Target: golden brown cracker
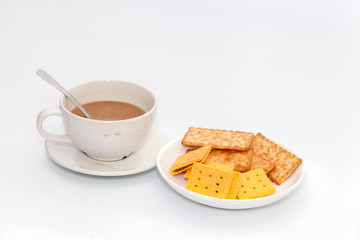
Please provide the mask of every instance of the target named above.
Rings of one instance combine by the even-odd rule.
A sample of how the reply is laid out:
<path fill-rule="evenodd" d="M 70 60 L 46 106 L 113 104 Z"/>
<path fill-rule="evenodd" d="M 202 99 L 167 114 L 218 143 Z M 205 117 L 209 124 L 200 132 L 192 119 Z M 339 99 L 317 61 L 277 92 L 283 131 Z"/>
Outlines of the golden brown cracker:
<path fill-rule="evenodd" d="M 228 150 L 212 149 L 212 150 L 207 157 L 207 161 L 217 162 L 223 164 L 229 165 L 231 164 L 226 164 L 226 162 L 225 160 L 228 154 Z"/>
<path fill-rule="evenodd" d="M 250 170 L 253 151 L 252 149 L 245 151 L 225 150 L 221 149 L 212 149 L 210 153 L 208 155 L 206 159 L 206 161 L 216 162 L 222 164 L 234 167 L 235 172 L 236 171 L 243 172 Z M 191 151 L 193 150 L 188 150 Z"/>
<path fill-rule="evenodd" d="M 260 133 L 258 133 L 254 139 L 254 153 L 263 158 L 269 161 L 272 161 L 275 165 L 274 169 L 268 174 L 269 179 L 279 185 L 289 177 L 302 162 L 302 159 L 291 153 L 277 144 L 270 140 Z"/>
<path fill-rule="evenodd" d="M 250 149 L 246 151 L 230 151 L 226 159 L 226 162 L 230 163 L 234 166 L 234 170 L 236 171 L 243 172 L 249 171 L 251 167 L 252 158 L 253 154 L 253 150 L 251 149 Z"/>
<path fill-rule="evenodd" d="M 194 163 L 189 178 L 186 188 L 187 189 L 194 192 L 205 195 L 217 198 L 222 198 L 222 199 L 227 197 L 230 190 L 233 177 L 233 172 L 221 170 L 212 166 L 207 165 L 199 163 Z"/>
<path fill-rule="evenodd" d="M 249 169 L 253 170 L 258 168 L 262 168 L 267 175 L 271 170 L 273 170 L 275 166 L 275 164 L 274 163 L 257 155 L 258 154 L 253 154 L 252 160 L 251 163 L 251 168 Z"/>
<path fill-rule="evenodd" d="M 274 187 L 272 183 L 263 170 L 264 169 L 255 169 L 242 174 L 241 179 L 240 188 L 236 196 L 240 199 L 249 199 L 267 196 L 276 192 L 276 188 Z"/>
<path fill-rule="evenodd" d="M 229 151 L 230 150 L 212 149 L 207 156 L 206 161 L 217 162 L 221 164 L 230 165 L 231 167 L 231 164 L 226 164 L 226 163 L 225 159 L 227 158 Z M 187 149 L 186 153 L 196 150 L 197 149 Z"/>
<path fill-rule="evenodd" d="M 253 133 L 235 131 L 223 130 L 211 129 L 190 127 L 183 139 L 182 142 L 183 145 L 193 147 L 201 147 L 205 145 L 210 145 L 214 148 L 221 149 L 238 150 L 243 151 L 248 150 L 250 146 L 253 139 L 254 135 Z"/>
<path fill-rule="evenodd" d="M 175 175 L 185 171 L 190 168 L 192 164 L 196 162 L 203 162 L 211 150 L 211 145 L 207 145 L 205 146 L 190 152 L 184 154 L 179 156 L 169 169 L 172 173 L 172 175 Z"/>

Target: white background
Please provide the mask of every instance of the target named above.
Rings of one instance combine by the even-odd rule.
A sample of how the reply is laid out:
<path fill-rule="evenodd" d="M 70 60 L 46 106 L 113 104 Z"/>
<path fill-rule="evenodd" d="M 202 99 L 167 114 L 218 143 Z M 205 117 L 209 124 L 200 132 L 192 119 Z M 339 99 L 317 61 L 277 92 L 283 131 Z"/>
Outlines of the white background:
<path fill-rule="evenodd" d="M 0 79 L 1 83 L 0 172 L 0 239 L 145 239 L 297 239 L 360 239 L 360 183 L 359 179 L 360 159 L 360 5 L 359 1 L 282 1 L 278 0 L 270 1 L 159 1 L 83 0 L 43 1 L 0 0 Z M 221 210 L 198 204 L 179 195 L 164 182 L 155 168 L 144 173 L 126 177 L 97 177 L 76 173 L 59 166 L 46 156 L 43 138 L 38 134 L 35 124 L 36 116 L 43 108 L 57 106 L 60 93 L 37 76 L 34 71 L 42 67 L 67 88 L 89 80 L 108 79 L 126 80 L 146 86 L 158 97 L 159 105 L 156 126 L 172 139 L 182 136 L 189 126 L 258 132 L 281 141 L 294 148 L 301 156 L 306 167 L 306 174 L 300 188 L 280 201 L 264 207 L 246 210 Z M 54 117 L 46 126 L 50 131 L 62 123 Z"/>

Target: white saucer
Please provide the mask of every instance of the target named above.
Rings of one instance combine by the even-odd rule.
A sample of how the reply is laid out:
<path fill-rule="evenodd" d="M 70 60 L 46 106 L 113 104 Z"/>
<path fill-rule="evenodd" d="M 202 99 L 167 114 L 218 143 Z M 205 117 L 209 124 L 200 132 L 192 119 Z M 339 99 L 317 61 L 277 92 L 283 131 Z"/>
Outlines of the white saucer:
<path fill-rule="evenodd" d="M 97 161 L 87 156 L 86 154 L 69 144 L 58 143 L 49 141 L 46 141 L 45 145 L 48 156 L 59 165 L 74 171 L 86 174 L 100 176 L 122 176 L 134 174 L 146 171 L 156 166 L 156 158 L 159 151 L 169 140 L 159 129 L 153 128 L 148 138 L 141 149 L 133 153 L 128 157 L 122 160 L 110 162 Z M 61 127 L 54 131 L 54 133 L 61 134 L 65 134 L 65 129 Z"/>

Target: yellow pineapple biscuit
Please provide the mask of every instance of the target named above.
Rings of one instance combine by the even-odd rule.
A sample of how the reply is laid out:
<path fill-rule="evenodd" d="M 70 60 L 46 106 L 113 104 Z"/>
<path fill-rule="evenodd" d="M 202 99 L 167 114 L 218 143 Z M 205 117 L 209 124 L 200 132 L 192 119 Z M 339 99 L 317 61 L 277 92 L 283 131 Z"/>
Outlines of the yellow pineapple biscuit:
<path fill-rule="evenodd" d="M 234 170 L 234 167 L 232 166 L 223 164 L 216 162 L 205 160 L 204 163 L 206 165 L 208 165 L 221 169 L 221 170 L 232 171 Z"/>
<path fill-rule="evenodd" d="M 229 172 L 233 173 L 233 178 L 230 189 L 228 194 L 227 199 L 236 199 L 236 195 L 240 187 L 240 173 L 232 170 L 234 170 L 234 167 L 230 165 L 227 165 L 212 161 L 205 160 L 204 164 L 207 165 L 212 166 L 225 171 L 231 171 Z"/>
<path fill-rule="evenodd" d="M 205 146 L 190 152 L 180 155 L 172 165 L 169 170 L 174 175 L 184 172 L 188 169 L 191 168 L 192 164 L 196 162 L 203 162 L 211 150 L 211 145 L 207 145 Z"/>
<path fill-rule="evenodd" d="M 258 168 L 262 168 L 267 175 L 271 170 L 273 170 L 275 166 L 275 164 L 274 163 L 263 158 L 255 154 L 253 154 L 251 165 L 251 168 L 249 169 L 253 170 Z"/>
<path fill-rule="evenodd" d="M 189 178 L 186 188 L 191 191 L 204 195 L 222 199 L 227 198 L 231 185 L 233 177 L 233 173 L 229 171 L 225 171 L 211 166 L 199 163 L 194 163 Z"/>
<path fill-rule="evenodd" d="M 263 169 L 257 169 L 242 173 L 240 188 L 236 196 L 240 199 L 249 199 L 267 196 L 276 192 L 276 188 L 275 188 L 270 180 L 265 173 Z"/>
<path fill-rule="evenodd" d="M 233 175 L 233 179 L 231 185 L 227 198 L 228 199 L 236 199 L 237 194 L 240 188 L 240 181 L 241 173 L 234 171 L 232 171 Z"/>
<path fill-rule="evenodd" d="M 221 164 L 219 163 L 206 160 L 204 162 L 205 165 L 209 165 L 220 169 L 223 170 L 231 171 L 234 170 L 234 167 L 227 165 Z M 184 175 L 184 178 L 187 179 L 188 179 L 191 172 L 191 169 L 192 168 L 188 169 Z"/>
<path fill-rule="evenodd" d="M 301 159 L 267 138 L 260 133 L 258 133 L 254 139 L 254 153 L 263 158 L 274 163 L 275 165 L 274 169 L 268 174 L 269 179 L 279 185 L 289 177 L 302 162 L 302 159 Z"/>
<path fill-rule="evenodd" d="M 184 178 L 187 179 L 189 178 L 191 172 L 191 168 L 187 170 L 184 175 Z"/>
<path fill-rule="evenodd" d="M 177 169 L 171 172 L 173 173 L 170 173 L 174 176 L 179 174 L 183 172 L 185 172 L 189 170 L 191 170 L 192 164 L 188 165 L 184 167 Z"/>
<path fill-rule="evenodd" d="M 200 128 L 190 127 L 183 139 L 182 142 L 183 145 L 193 147 L 201 147 L 205 145 L 210 145 L 214 148 L 221 149 L 238 150 L 243 151 L 248 150 L 252 142 L 254 135 L 253 133 L 242 132 L 236 131 L 220 130 L 212 129 Z"/>

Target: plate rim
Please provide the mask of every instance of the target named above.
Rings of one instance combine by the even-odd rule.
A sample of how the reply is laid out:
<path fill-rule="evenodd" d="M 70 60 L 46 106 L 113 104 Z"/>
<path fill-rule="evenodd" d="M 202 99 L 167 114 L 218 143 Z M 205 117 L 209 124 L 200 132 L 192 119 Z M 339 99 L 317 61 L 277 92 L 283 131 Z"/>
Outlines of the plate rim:
<path fill-rule="evenodd" d="M 198 203 L 212 207 L 226 209 L 246 209 L 259 207 L 267 205 L 275 202 L 281 199 L 286 196 L 297 188 L 302 181 L 304 177 L 305 173 L 305 166 L 303 161 L 296 170 L 301 169 L 300 175 L 297 181 L 292 185 L 286 189 L 279 193 L 260 198 L 252 199 L 232 200 L 234 199 L 221 199 L 215 198 L 190 191 L 180 186 L 174 182 L 169 179 L 167 175 L 163 171 L 160 166 L 161 162 L 161 157 L 167 148 L 180 141 L 182 138 L 181 136 L 170 141 L 163 146 L 158 153 L 156 162 L 157 168 L 160 174 L 167 184 L 168 184 L 177 192 L 188 199 Z M 297 156 L 301 158 L 297 152 L 292 148 L 286 145 L 282 142 L 273 138 L 269 138 L 276 143 L 285 148 Z"/>

